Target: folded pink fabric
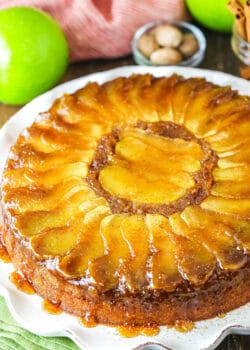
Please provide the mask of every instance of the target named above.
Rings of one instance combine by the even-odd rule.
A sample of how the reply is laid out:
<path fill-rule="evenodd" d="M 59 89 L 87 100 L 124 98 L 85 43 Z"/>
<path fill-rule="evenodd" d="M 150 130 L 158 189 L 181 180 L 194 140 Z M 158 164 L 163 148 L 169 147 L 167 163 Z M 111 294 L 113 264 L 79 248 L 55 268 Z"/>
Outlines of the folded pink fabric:
<path fill-rule="evenodd" d="M 60 24 L 68 40 L 70 49 L 71 60 L 75 61 L 83 59 L 96 58 L 108 58 L 122 56 L 131 53 L 131 40 L 134 33 L 137 28 L 146 23 L 158 19 L 162 19 L 171 21 L 176 20 L 187 20 L 188 16 L 183 0 L 52 0 L 0 0 L 0 9 L 15 6 L 29 6 L 39 8 L 51 14 Z"/>

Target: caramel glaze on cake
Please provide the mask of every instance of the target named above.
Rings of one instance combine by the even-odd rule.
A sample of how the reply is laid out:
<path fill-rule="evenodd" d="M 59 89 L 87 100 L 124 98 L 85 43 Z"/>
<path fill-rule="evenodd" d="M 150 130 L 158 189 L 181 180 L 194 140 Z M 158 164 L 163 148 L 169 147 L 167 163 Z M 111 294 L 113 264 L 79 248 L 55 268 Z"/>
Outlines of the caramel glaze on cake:
<path fill-rule="evenodd" d="M 91 83 L 71 95 L 65 95 L 56 101 L 48 112 L 40 115 L 31 127 L 24 131 L 11 150 L 1 182 L 1 198 L 3 234 L 1 238 L 14 264 L 32 284 L 38 294 L 70 313 L 98 323 L 122 326 L 173 325 L 177 320 L 194 321 L 213 317 L 244 304 L 250 300 L 250 159 L 250 99 L 239 95 L 228 87 L 219 87 L 200 78 L 185 79 L 176 75 L 158 78 L 148 75 L 134 75 L 127 78 L 119 78 L 103 84 Z"/>

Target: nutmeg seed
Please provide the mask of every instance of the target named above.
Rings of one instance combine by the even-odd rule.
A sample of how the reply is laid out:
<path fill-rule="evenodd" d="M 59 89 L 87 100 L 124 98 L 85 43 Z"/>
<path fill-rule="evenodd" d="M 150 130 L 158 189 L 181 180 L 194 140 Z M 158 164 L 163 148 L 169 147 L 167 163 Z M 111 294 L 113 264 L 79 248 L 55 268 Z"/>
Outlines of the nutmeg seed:
<path fill-rule="evenodd" d="M 148 58 L 149 58 L 152 52 L 158 49 L 158 45 L 155 40 L 154 36 L 150 34 L 144 34 L 139 38 L 138 43 L 138 48 L 141 52 L 143 54 Z"/>
<path fill-rule="evenodd" d="M 154 33 L 156 42 L 161 46 L 166 46 L 175 48 L 179 46 L 181 42 L 183 37 L 182 33 L 176 26 L 170 25 L 159 25 L 159 26 L 155 28 Z"/>
<path fill-rule="evenodd" d="M 198 51 L 199 46 L 197 40 L 193 34 L 189 33 L 183 35 L 183 40 L 180 46 L 179 47 L 179 51 L 184 55 L 182 56 L 188 57 L 192 56 L 196 51 Z"/>
<path fill-rule="evenodd" d="M 161 48 L 153 52 L 150 57 L 151 62 L 156 65 L 169 65 L 177 63 L 181 61 L 182 60 L 182 56 L 179 51 L 173 48 L 169 47 L 163 47 L 165 48 Z"/>

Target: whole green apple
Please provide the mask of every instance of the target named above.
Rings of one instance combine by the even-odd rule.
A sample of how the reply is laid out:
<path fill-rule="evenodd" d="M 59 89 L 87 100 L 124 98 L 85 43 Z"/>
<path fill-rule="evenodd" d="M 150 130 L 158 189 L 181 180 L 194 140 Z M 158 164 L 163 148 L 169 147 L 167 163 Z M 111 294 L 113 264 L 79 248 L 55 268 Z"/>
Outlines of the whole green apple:
<path fill-rule="evenodd" d="M 230 11 L 226 7 L 228 0 L 186 0 L 186 3 L 189 10 L 194 19 L 195 19 L 201 24 L 208 28 L 216 31 L 225 32 L 231 32 L 234 18 Z"/>
<path fill-rule="evenodd" d="M 26 7 L 15 7 L 5 9 L 0 11 L 0 102 L 11 104 L 23 104 L 52 87 L 60 80 L 66 69 L 68 61 L 68 46 L 62 30 L 54 19 L 42 11 Z"/>

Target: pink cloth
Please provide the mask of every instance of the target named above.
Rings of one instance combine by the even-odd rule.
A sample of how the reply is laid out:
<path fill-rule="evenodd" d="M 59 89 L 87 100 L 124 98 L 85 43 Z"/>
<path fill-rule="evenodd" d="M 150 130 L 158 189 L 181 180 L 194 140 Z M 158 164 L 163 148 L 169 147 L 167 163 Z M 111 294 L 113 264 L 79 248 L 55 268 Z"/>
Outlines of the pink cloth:
<path fill-rule="evenodd" d="M 131 53 L 131 40 L 134 33 L 137 28 L 146 23 L 157 19 L 174 20 L 185 20 L 189 18 L 184 4 L 184 0 L 0 0 L 0 9 L 15 6 L 28 6 L 40 8 L 53 16 L 60 24 L 68 40 L 70 49 L 71 60 L 75 61 L 83 59 L 96 58 L 108 58 L 122 56 Z"/>

